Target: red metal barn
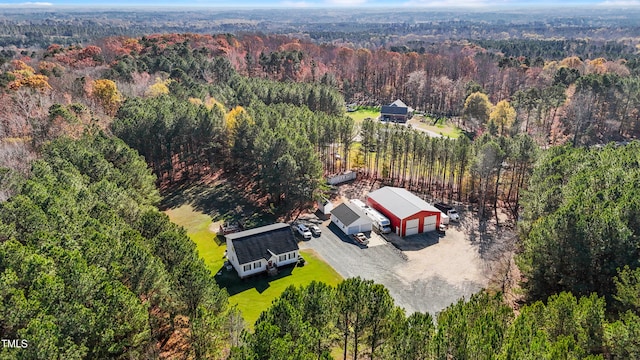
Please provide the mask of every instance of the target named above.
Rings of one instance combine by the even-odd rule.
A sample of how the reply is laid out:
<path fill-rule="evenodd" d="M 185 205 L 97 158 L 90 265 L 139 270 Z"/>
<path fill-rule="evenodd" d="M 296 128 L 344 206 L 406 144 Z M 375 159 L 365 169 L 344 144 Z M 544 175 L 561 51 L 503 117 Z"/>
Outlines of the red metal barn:
<path fill-rule="evenodd" d="M 384 187 L 368 194 L 367 199 L 367 203 L 372 207 L 388 217 L 391 223 L 392 230 L 402 237 L 420 233 L 434 231 L 439 227 L 442 213 L 435 207 L 403 188 L 389 187 Z"/>

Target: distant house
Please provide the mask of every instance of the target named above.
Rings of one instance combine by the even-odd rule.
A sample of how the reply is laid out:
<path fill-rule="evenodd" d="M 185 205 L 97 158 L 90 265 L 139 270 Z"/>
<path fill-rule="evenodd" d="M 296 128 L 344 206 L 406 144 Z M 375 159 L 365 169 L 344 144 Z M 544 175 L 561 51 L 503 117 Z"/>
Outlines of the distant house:
<path fill-rule="evenodd" d="M 406 123 L 409 118 L 410 120 L 412 113 L 412 109 L 410 108 L 399 99 L 390 104 L 382 106 L 380 119 L 383 121 L 392 122 Z"/>
<path fill-rule="evenodd" d="M 372 220 L 364 214 L 357 206 L 352 203 L 342 203 L 331 211 L 331 221 L 343 231 L 346 235 L 350 235 L 362 232 L 372 231 Z"/>
<path fill-rule="evenodd" d="M 237 272 L 241 279 L 248 276 L 286 265 L 294 263 L 298 260 L 299 250 L 296 239 L 289 225 L 284 223 L 278 223 L 270 225 L 226 235 L 227 251 L 227 258 Z"/>

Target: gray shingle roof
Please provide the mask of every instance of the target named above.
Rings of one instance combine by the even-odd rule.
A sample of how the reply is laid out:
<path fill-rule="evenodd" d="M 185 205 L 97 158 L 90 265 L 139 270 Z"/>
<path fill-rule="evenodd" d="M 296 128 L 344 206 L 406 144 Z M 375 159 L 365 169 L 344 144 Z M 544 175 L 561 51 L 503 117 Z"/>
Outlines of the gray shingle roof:
<path fill-rule="evenodd" d="M 387 114 L 396 115 L 407 115 L 408 113 L 408 108 L 404 107 L 390 106 L 386 105 L 381 107 L 381 114 L 383 115 Z"/>
<path fill-rule="evenodd" d="M 296 239 L 289 225 L 284 223 L 274 224 L 226 235 L 227 239 L 231 240 L 239 263 L 244 264 L 263 259 L 268 260 L 273 254 L 278 255 L 294 251 L 299 249 Z"/>
<path fill-rule="evenodd" d="M 384 187 L 368 194 L 367 196 L 401 219 L 408 217 L 422 211 L 440 212 L 440 210 L 406 190 L 406 189 L 394 187 Z"/>
<path fill-rule="evenodd" d="M 346 226 L 348 226 L 352 224 L 362 217 L 364 215 L 358 212 L 354 207 L 355 205 L 348 203 L 343 203 L 332 210 L 331 209 L 331 213 Z"/>

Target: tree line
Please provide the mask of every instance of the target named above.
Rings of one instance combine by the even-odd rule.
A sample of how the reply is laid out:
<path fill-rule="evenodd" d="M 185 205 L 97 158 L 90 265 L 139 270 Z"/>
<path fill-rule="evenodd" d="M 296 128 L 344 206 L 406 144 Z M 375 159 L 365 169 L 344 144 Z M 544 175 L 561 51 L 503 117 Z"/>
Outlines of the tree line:
<path fill-rule="evenodd" d="M 610 300 L 615 292 L 615 275 L 626 266 L 635 269 L 639 267 L 639 209 L 640 194 L 637 189 L 639 170 L 639 144 L 635 141 L 625 146 L 610 145 L 603 148 L 591 148 L 555 147 L 545 151 L 533 170 L 529 187 L 524 194 L 522 202 L 524 210 L 520 227 L 520 239 L 521 253 L 518 257 L 518 264 L 526 279 L 524 285 L 531 299 L 543 299 L 555 293 L 568 290 L 577 295 L 588 295 L 594 291 Z"/>
<path fill-rule="evenodd" d="M 98 132 L 75 140 L 63 137 L 43 147 L 41 158 L 33 163 L 30 176 L 21 181 L 18 193 L 0 205 L 0 315 L 0 330 L 6 339 L 26 339 L 28 346 L 22 349 L 2 348 L 2 355 L 12 358 L 154 358 L 167 351 L 175 351 L 175 346 L 197 358 L 223 358 L 228 338 L 225 328 L 229 311 L 226 292 L 220 290 L 183 229 L 177 227 L 154 207 L 159 198 L 154 182 L 154 177 L 141 157 L 120 140 Z"/>
<path fill-rule="evenodd" d="M 396 306 L 386 288 L 369 280 L 358 278 L 347 279 L 334 288 L 315 281 L 304 287 L 288 287 L 256 321 L 254 333 L 244 333 L 242 346 L 232 349 L 231 359 L 331 359 L 339 352 L 342 359 L 493 359 L 539 359 L 543 358 L 618 359 L 634 358 L 640 355 L 640 347 L 636 341 L 638 334 L 638 296 L 640 270 L 632 271 L 626 269 L 620 275 L 620 279 L 616 281 L 618 305 L 625 309 L 611 321 L 607 316 L 605 299 L 596 295 L 577 297 L 568 292 L 556 294 L 543 301 L 533 302 L 521 308 L 517 315 L 503 303 L 501 295 L 482 292 L 451 305 L 434 317 L 427 313 L 406 314 L 403 309 Z"/>
<path fill-rule="evenodd" d="M 490 213 L 484 210 L 489 205 L 495 213 L 499 206 L 507 208 L 516 219 L 520 208 L 520 192 L 527 187 L 530 175 L 538 155 L 538 147 L 532 137 L 522 133 L 513 137 L 493 135 L 486 133 L 472 141 L 465 136 L 455 139 L 432 137 L 427 134 L 401 126 L 365 119 L 360 130 L 361 141 L 353 166 L 361 170 L 364 176 L 380 179 L 387 184 L 409 188 L 417 192 L 429 194 L 436 199 L 474 202 L 479 204 L 481 219 L 490 218 Z"/>
<path fill-rule="evenodd" d="M 155 98 L 128 100 L 120 109 L 112 126 L 114 133 L 142 154 L 159 177 L 170 185 L 182 181 L 190 181 L 219 170 L 236 174 L 254 187 L 256 192 L 263 195 L 279 214 L 290 212 L 312 201 L 317 194 L 321 181 L 323 166 L 310 139 L 315 139 L 310 131 L 319 129 L 319 123 L 331 121 L 337 117 L 285 104 L 267 106 L 263 104 L 247 109 L 237 107 L 228 112 L 218 103 L 210 102 L 209 106 L 201 101 L 183 101 L 167 95 Z"/>
<path fill-rule="evenodd" d="M 41 102 L 53 93 L 59 93 L 53 102 L 63 102 L 62 95 L 92 107 L 90 85 L 101 78 L 112 79 L 125 97 L 143 96 L 157 80 L 164 81 L 172 94 L 185 99 L 213 97 L 230 108 L 240 105 L 246 107 L 253 101 L 259 100 L 265 104 L 286 103 L 308 106 L 311 110 L 340 115 L 344 112 L 343 100 L 378 106 L 400 98 L 415 108 L 437 117 L 445 116 L 472 133 L 487 131 L 489 123 L 466 107 L 476 92 L 485 94 L 487 108 L 507 102 L 516 112 L 510 127 L 512 131 L 529 133 L 541 146 L 556 145 L 571 142 L 576 145 L 588 145 L 633 138 L 640 127 L 637 61 L 569 56 L 560 59 L 505 56 L 469 43 L 433 46 L 423 53 L 319 45 L 282 36 L 245 34 L 238 37 L 231 35 L 164 34 L 132 38 L 122 37 L 105 39 L 97 45 L 63 47 L 53 44 L 45 52 L 10 53 L 0 75 L 0 84 L 10 94 L 12 90 L 33 89 L 28 97 Z M 24 118 L 35 118 L 32 114 L 23 114 Z"/>
<path fill-rule="evenodd" d="M 184 79 L 186 74 L 196 81 L 225 82 L 233 71 L 254 78 L 322 84 L 338 88 L 348 103 L 356 102 L 362 105 L 381 105 L 400 98 L 415 108 L 433 115 L 457 118 L 466 116 L 465 105 L 472 92 L 485 93 L 491 105 L 507 100 L 517 112 L 513 127 L 532 135 L 540 145 L 561 144 L 571 140 L 581 144 L 593 144 L 633 137 L 638 127 L 638 91 L 634 85 L 637 80 L 637 59 L 599 56 L 583 57 L 564 51 L 561 58 L 550 55 L 521 56 L 498 53 L 493 42 L 487 42 L 484 48 L 472 43 L 435 44 L 424 51 L 391 51 L 384 48 L 371 49 L 340 46 L 323 46 L 282 36 L 245 34 L 237 37 L 227 36 L 208 37 L 192 34 L 137 38 L 139 49 L 116 58 L 110 77 L 131 81 L 131 76 L 137 72 L 164 72 L 177 79 Z M 316 106 L 323 103 L 338 104 L 331 95 L 307 102 L 307 96 L 287 97 L 291 103 L 306 103 L 310 108 L 337 113 L 343 109 L 335 106 Z M 127 51 L 129 39 L 109 40 L 110 53 L 119 54 Z M 573 42 L 556 44 L 543 42 L 532 45 L 525 42 L 529 46 L 560 46 L 576 48 Z M 267 105 L 271 101 L 269 96 L 255 92 Z M 223 56 L 227 62 L 204 60 L 217 56 Z M 592 103 L 598 106 L 592 111 L 579 111 Z M 515 40 L 507 44 L 516 47 L 520 44 Z M 593 112 L 598 115 L 592 118 L 586 115 Z M 611 44 L 604 46 L 614 51 Z M 595 46 L 589 42 L 581 45 Z M 477 126 L 467 130 L 477 131 Z"/>

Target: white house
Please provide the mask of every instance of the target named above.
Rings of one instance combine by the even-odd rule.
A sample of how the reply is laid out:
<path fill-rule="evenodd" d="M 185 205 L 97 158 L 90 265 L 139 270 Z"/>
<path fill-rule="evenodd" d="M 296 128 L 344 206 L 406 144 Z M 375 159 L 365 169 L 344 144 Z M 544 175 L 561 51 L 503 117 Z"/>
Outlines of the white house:
<path fill-rule="evenodd" d="M 366 216 L 358 206 L 350 202 L 348 203 L 344 203 L 338 206 L 331 211 L 331 221 L 343 231 L 346 235 L 350 235 L 362 232 L 372 231 L 372 222 L 370 218 Z"/>
<path fill-rule="evenodd" d="M 270 225 L 226 235 L 227 251 L 227 258 L 241 278 L 293 263 L 297 262 L 299 251 L 296 239 L 289 225 L 284 223 L 278 223 Z"/>

